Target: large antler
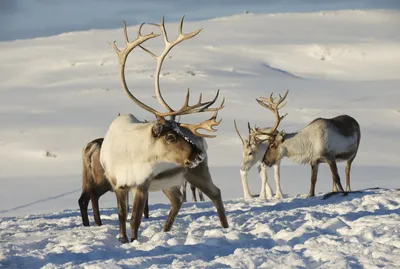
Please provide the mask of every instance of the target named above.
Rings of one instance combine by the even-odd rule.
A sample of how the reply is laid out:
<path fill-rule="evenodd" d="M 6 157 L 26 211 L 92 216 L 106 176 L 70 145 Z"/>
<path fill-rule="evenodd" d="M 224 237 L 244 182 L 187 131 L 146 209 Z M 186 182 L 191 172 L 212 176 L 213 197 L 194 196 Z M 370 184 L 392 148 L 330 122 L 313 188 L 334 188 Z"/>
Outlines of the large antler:
<path fill-rule="evenodd" d="M 130 42 L 128 37 L 126 25 L 126 21 L 123 21 L 124 27 L 124 34 L 126 43 L 126 47 L 122 50 L 121 50 L 116 46 L 115 41 L 112 44 L 113 48 L 118 55 L 120 71 L 120 79 L 123 87 L 127 95 L 137 104 L 144 109 L 156 115 L 157 111 L 138 100 L 130 91 L 128 88 L 125 77 L 125 67 L 127 58 L 131 51 L 138 46 L 144 42 L 155 37 L 159 36 L 159 34 L 154 34 L 153 32 L 144 36 L 141 35 L 141 30 L 144 24 L 141 24 L 139 27 L 137 37 L 134 41 Z"/>
<path fill-rule="evenodd" d="M 140 47 L 152 56 L 157 62 L 157 66 L 155 74 L 155 85 L 156 97 L 159 102 L 167 111 L 162 113 L 157 111 L 151 111 L 159 118 L 163 118 L 170 116 L 173 121 L 177 115 L 185 115 L 203 112 L 214 112 L 214 115 L 209 119 L 199 124 L 179 124 L 185 127 L 192 131 L 195 135 L 203 137 L 216 137 L 214 136 L 201 134 L 197 132 L 198 129 L 202 129 L 214 132 L 213 126 L 218 126 L 220 122 L 216 121 L 217 112 L 224 107 L 225 98 L 224 97 L 219 107 L 210 108 L 216 101 L 219 95 L 219 89 L 217 92 L 213 100 L 205 102 L 202 101 L 202 95 L 200 94 L 197 104 L 189 105 L 190 91 L 188 88 L 186 96 L 183 106 L 178 110 L 173 110 L 166 102 L 162 96 L 160 88 L 159 78 L 162 65 L 165 58 L 172 48 L 183 41 L 191 38 L 197 35 L 202 29 L 199 29 L 193 32 L 185 34 L 182 33 L 184 16 L 181 19 L 178 29 L 178 37 L 173 41 L 169 41 L 165 27 L 163 16 L 161 24 L 153 24 L 161 29 L 162 34 L 164 38 L 165 47 L 163 52 L 158 56 L 149 50 L 140 45 Z"/>
<path fill-rule="evenodd" d="M 197 29 L 199 30 L 186 34 L 182 33 L 184 15 L 182 18 L 179 25 L 178 30 L 178 35 L 177 39 L 171 42 L 168 39 L 167 33 L 165 28 L 164 19 L 163 15 L 161 24 L 151 24 L 160 28 L 164 38 L 165 47 L 163 52 L 158 56 L 149 50 L 141 46 L 141 48 L 150 54 L 157 62 L 157 66 L 156 71 L 155 78 L 156 98 L 160 103 L 167 111 L 172 112 L 172 109 L 166 102 L 163 98 L 160 90 L 159 77 L 163 62 L 166 56 L 170 51 L 173 47 L 185 40 L 189 39 L 197 35 L 202 29 Z"/>
<path fill-rule="evenodd" d="M 288 94 L 289 90 L 288 89 L 283 97 L 279 94 L 279 99 L 276 103 L 272 92 L 269 98 L 264 97 L 260 97 L 261 100 L 257 99 L 256 100 L 260 105 L 268 109 L 274 113 L 276 119 L 275 124 L 270 131 L 266 133 L 258 131 L 257 129 L 254 134 L 261 134 L 270 135 L 274 134 L 278 127 L 280 123 L 287 115 L 287 112 L 285 115 L 281 116 L 279 114 L 279 109 L 286 105 L 286 101 L 283 105 L 282 103 L 286 98 Z"/>

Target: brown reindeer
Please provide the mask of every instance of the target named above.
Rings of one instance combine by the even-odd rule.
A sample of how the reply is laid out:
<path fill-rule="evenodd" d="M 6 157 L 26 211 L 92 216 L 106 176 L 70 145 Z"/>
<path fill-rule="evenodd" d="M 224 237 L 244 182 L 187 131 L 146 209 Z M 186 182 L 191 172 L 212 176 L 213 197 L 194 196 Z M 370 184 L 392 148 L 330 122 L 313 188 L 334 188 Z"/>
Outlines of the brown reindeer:
<path fill-rule="evenodd" d="M 103 141 L 103 138 L 98 138 L 88 143 L 82 150 L 82 192 L 78 202 L 80 209 L 82 220 L 84 226 L 89 226 L 88 211 L 88 207 L 89 201 L 91 201 L 94 218 L 96 225 L 100 226 L 102 225 L 99 208 L 99 198 L 107 192 L 113 190 L 104 173 L 104 170 L 100 163 L 100 152 Z M 144 213 L 145 218 L 149 217 L 148 199 L 146 202 Z M 129 204 L 129 199 L 127 194 L 126 196 L 127 204 Z"/>

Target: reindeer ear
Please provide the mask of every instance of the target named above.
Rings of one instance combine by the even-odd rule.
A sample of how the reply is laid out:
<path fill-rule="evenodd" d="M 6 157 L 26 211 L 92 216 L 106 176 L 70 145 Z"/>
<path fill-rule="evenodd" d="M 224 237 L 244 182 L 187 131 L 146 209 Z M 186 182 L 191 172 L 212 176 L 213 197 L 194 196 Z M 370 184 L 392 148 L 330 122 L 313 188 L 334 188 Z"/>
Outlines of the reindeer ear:
<path fill-rule="evenodd" d="M 153 136 L 158 138 L 161 134 L 163 130 L 163 124 L 162 124 L 158 122 L 153 126 L 152 130 Z"/>
<path fill-rule="evenodd" d="M 278 142 L 282 142 L 280 143 L 284 142 L 284 135 L 285 135 L 284 131 L 279 132 L 276 136 L 276 141 Z"/>

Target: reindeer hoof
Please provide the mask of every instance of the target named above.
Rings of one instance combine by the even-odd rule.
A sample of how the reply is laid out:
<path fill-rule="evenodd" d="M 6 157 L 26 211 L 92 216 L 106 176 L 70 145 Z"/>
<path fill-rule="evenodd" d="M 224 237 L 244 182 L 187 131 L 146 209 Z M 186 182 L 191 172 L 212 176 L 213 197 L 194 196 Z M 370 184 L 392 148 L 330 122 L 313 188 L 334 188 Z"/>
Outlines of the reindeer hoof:
<path fill-rule="evenodd" d="M 277 199 L 283 199 L 283 195 L 280 193 L 278 194 L 276 194 L 275 197 Z"/>
<path fill-rule="evenodd" d="M 134 241 L 138 239 L 136 238 L 131 238 L 130 242 L 132 243 Z"/>
<path fill-rule="evenodd" d="M 120 237 L 119 236 L 118 241 L 124 244 L 126 243 L 130 243 L 129 242 L 127 237 Z"/>

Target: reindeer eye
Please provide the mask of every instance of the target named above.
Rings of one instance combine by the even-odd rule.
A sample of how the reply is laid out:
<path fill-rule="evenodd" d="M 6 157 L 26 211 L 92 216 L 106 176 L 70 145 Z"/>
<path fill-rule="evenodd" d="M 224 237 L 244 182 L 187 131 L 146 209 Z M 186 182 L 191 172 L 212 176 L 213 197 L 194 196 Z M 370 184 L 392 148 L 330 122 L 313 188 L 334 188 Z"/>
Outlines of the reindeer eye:
<path fill-rule="evenodd" d="M 252 152 L 251 152 L 247 154 L 250 155 L 248 156 L 252 155 Z"/>
<path fill-rule="evenodd" d="M 272 143 L 268 146 L 272 149 L 275 148 L 275 143 Z"/>
<path fill-rule="evenodd" d="M 176 138 L 175 134 L 170 133 L 166 135 L 166 140 L 169 141 L 175 141 L 176 139 Z"/>

